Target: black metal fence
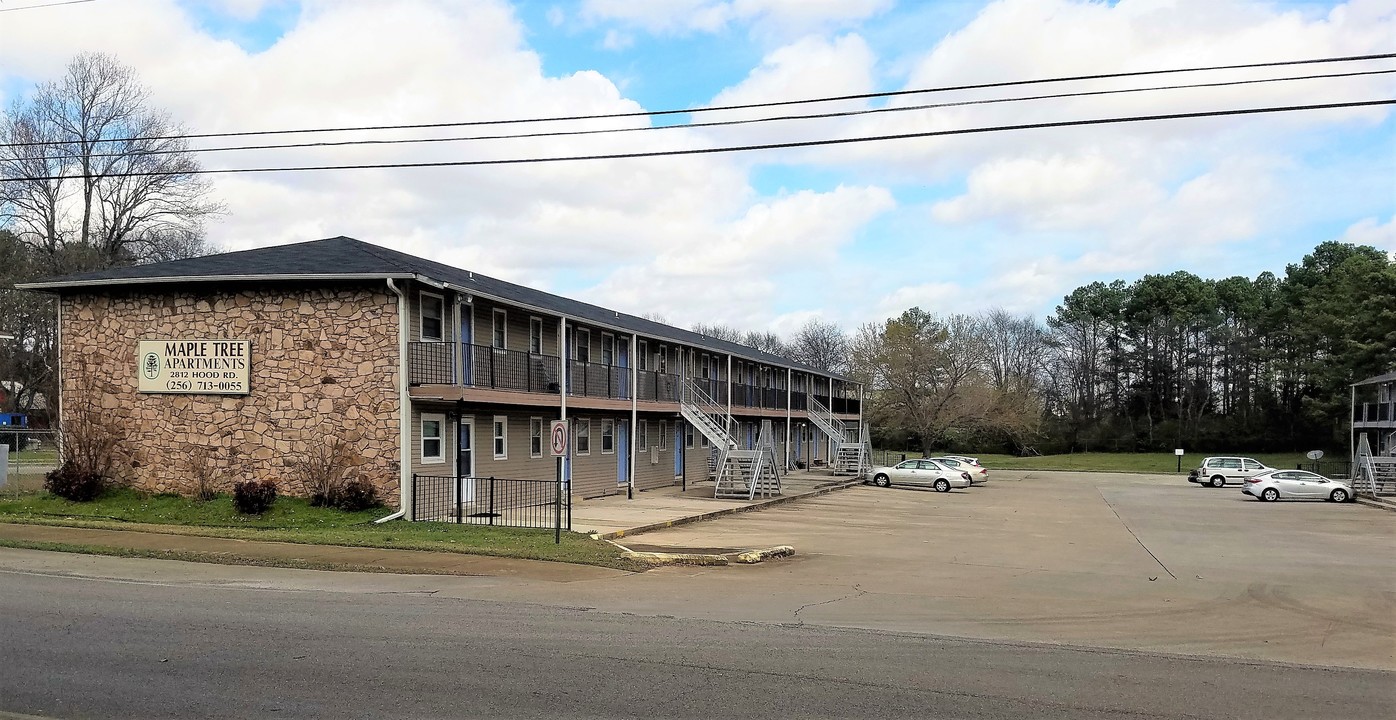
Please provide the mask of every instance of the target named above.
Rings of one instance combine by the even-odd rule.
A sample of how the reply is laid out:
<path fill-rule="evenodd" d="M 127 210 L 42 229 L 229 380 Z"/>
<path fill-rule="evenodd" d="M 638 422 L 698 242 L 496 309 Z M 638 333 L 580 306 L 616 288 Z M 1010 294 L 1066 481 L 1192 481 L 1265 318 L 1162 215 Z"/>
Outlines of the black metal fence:
<path fill-rule="evenodd" d="M 557 357 L 553 356 L 477 345 L 466 345 L 450 342 L 410 342 L 409 347 L 409 380 L 412 385 L 435 384 L 453 384 L 494 389 L 528 392 L 553 393 L 560 392 L 557 377 Z"/>
<path fill-rule="evenodd" d="M 570 494 L 561 492 L 560 484 L 552 480 L 533 480 L 422 475 L 413 474 L 413 516 L 414 520 L 522 528 L 571 529 L 571 509 Z"/>

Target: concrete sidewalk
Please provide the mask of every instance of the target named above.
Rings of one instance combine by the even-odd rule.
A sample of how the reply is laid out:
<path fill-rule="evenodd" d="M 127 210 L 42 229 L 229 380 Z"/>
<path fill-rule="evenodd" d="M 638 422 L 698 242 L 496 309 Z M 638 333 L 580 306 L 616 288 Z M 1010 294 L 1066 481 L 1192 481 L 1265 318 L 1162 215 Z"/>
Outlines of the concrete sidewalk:
<path fill-rule="evenodd" d="M 572 507 L 572 529 L 576 532 L 593 532 L 606 539 L 629 537 L 640 533 L 702 521 L 734 513 L 757 510 L 803 498 L 812 497 L 861 483 L 859 479 L 848 476 L 833 476 L 827 471 L 803 471 L 781 476 L 782 492 L 780 496 L 750 500 L 717 499 L 713 497 L 713 482 L 707 481 L 689 485 L 686 492 L 680 485 L 635 493 L 634 499 L 629 499 L 623 494 L 593 499 L 574 501 Z"/>

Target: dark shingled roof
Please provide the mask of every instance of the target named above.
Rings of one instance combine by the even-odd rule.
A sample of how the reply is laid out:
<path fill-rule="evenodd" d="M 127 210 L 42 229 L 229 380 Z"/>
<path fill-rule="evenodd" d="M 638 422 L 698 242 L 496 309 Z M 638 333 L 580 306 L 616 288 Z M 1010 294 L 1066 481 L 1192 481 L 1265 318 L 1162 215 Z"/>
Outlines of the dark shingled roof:
<path fill-rule="evenodd" d="M 1391 372 L 1385 374 L 1373 377 L 1353 384 L 1353 386 L 1360 386 L 1384 383 L 1387 382 L 1396 381 L 1396 372 Z"/>
<path fill-rule="evenodd" d="M 108 269 L 16 285 L 21 289 L 57 292 L 75 291 L 104 286 L 283 280 L 313 280 L 420 279 L 510 301 L 574 318 L 623 329 L 640 335 L 714 349 L 745 358 L 833 376 L 840 379 L 848 378 L 736 343 L 719 340 L 668 325 L 463 270 L 340 235 L 333 238 L 152 264 Z"/>

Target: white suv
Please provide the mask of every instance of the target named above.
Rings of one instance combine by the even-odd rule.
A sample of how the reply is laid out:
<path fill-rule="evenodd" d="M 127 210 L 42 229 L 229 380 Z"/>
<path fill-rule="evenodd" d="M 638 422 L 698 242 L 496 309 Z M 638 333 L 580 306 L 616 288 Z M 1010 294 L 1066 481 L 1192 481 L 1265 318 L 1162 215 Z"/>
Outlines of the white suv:
<path fill-rule="evenodd" d="M 1248 478 L 1273 469 L 1251 458 L 1230 456 L 1206 457 L 1201 466 L 1192 470 L 1189 475 L 1188 482 L 1204 484 L 1219 488 L 1230 482 L 1243 482 Z"/>

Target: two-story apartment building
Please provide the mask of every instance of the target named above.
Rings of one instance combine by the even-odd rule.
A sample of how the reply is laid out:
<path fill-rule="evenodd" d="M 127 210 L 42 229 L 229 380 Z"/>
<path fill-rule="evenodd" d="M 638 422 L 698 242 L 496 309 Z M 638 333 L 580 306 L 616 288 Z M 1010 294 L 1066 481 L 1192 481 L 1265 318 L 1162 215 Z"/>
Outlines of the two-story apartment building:
<path fill-rule="evenodd" d="M 573 495 L 588 497 L 648 489 L 709 476 L 715 447 L 749 448 L 764 438 L 786 466 L 828 464 L 842 444 L 860 439 L 860 387 L 849 379 L 740 345 L 343 237 L 330 239 L 77 275 L 20 286 L 60 296 L 60 405 L 65 416 L 77 403 L 97 408 L 124 430 L 132 482 L 151 490 L 188 490 L 191 471 L 181 460 L 200 447 L 215 449 L 214 461 L 228 479 L 286 478 L 286 462 L 313 445 L 339 438 L 356 447 L 357 473 L 375 482 L 391 504 L 411 496 L 415 477 L 446 476 L 552 479 L 556 471 L 547 436 L 551 420 L 568 419 L 572 434 L 566 472 Z"/>
<path fill-rule="evenodd" d="M 1352 387 L 1352 434 L 1354 446 L 1360 445 L 1364 437 L 1373 454 L 1380 456 L 1396 456 L 1396 372 L 1391 372 L 1355 383 Z"/>

